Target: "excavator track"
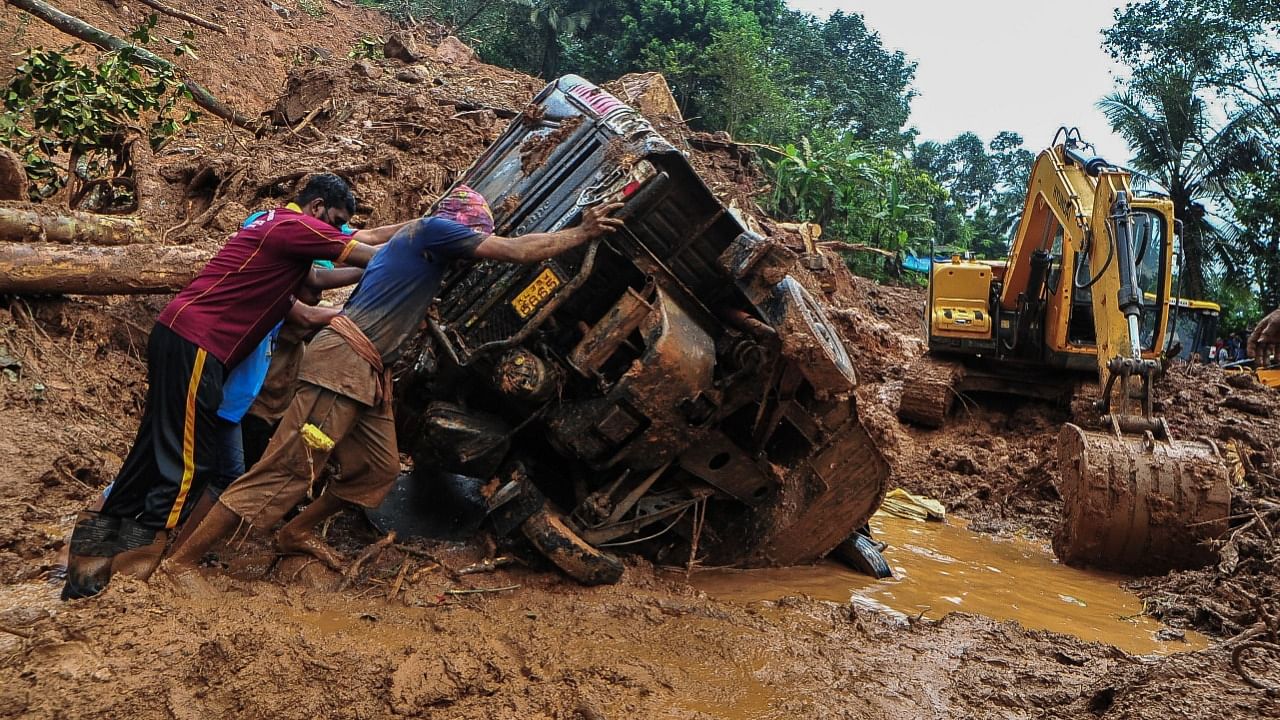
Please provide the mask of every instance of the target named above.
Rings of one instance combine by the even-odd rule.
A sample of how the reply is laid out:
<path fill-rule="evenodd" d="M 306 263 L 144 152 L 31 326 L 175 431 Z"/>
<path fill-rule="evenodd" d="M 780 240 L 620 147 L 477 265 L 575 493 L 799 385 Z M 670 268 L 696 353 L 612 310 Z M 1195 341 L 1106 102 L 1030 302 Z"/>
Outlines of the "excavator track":
<path fill-rule="evenodd" d="M 919 358 L 907 370 L 897 416 L 902 420 L 930 428 L 941 428 L 957 396 L 957 383 L 963 378 L 965 370 L 963 364 L 926 355 Z"/>

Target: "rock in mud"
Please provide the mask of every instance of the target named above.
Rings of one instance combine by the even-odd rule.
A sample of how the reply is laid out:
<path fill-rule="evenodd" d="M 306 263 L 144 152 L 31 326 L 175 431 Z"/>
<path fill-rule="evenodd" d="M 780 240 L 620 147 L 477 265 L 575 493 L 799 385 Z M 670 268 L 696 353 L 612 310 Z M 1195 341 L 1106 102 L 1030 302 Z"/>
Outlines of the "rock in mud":
<path fill-rule="evenodd" d="M 352 70 L 357 76 L 369 79 L 377 79 L 383 75 L 383 70 L 368 60 L 360 60 L 352 65 Z"/>
<path fill-rule="evenodd" d="M 404 104 L 405 111 L 409 113 L 423 112 L 432 108 L 433 104 L 426 95 L 420 94 L 414 94 L 405 99 Z"/>
<path fill-rule="evenodd" d="M 286 84 L 284 92 L 272 110 L 272 119 L 275 124 L 296 125 L 332 96 L 337 79 L 333 70 L 325 67 L 310 68 L 299 74 L 291 75 Z"/>
<path fill-rule="evenodd" d="M 427 68 L 419 65 L 414 65 L 405 68 L 396 73 L 395 79 L 408 83 L 420 83 L 429 82 L 432 78 L 431 74 Z"/>
<path fill-rule="evenodd" d="M 466 65 L 475 61 L 476 57 L 475 52 L 455 36 L 447 36 L 435 47 L 435 56 L 442 62 L 452 65 Z"/>
<path fill-rule="evenodd" d="M 421 57 L 412 34 L 409 32 L 403 31 L 394 33 L 388 38 L 383 47 L 383 54 L 386 58 L 401 60 L 408 63 L 417 62 Z"/>

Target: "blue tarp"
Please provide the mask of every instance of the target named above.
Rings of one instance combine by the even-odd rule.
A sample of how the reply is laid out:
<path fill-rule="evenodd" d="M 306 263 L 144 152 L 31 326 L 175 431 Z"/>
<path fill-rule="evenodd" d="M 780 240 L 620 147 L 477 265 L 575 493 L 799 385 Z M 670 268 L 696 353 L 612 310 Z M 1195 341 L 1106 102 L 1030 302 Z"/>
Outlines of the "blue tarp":
<path fill-rule="evenodd" d="M 928 273 L 933 262 L 945 262 L 949 260 L 951 256 L 946 254 L 935 254 L 932 259 L 927 256 L 921 257 L 914 254 L 915 253 L 908 252 L 902 263 L 903 269 L 921 273 Z"/>

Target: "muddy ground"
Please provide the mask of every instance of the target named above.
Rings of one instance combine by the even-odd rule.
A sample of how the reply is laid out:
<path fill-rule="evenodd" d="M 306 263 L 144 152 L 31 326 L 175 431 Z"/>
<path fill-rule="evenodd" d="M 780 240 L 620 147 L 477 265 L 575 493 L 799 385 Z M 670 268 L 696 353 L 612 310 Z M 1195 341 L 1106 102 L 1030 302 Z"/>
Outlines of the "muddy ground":
<path fill-rule="evenodd" d="M 251 717 L 630 718 L 1266 717 L 1280 715 L 1280 703 L 1245 684 L 1230 666 L 1227 639 L 1256 624 L 1277 594 L 1275 516 L 1265 503 L 1280 494 L 1275 477 L 1280 404 L 1274 395 L 1210 368 L 1175 368 L 1160 392 L 1175 435 L 1233 441 L 1245 471 L 1223 566 L 1135 582 L 1157 617 L 1201 628 L 1221 641 L 1209 650 L 1161 658 L 1131 656 L 1115 648 L 969 615 L 903 621 L 853 606 L 798 597 L 745 605 L 717 601 L 690 587 L 683 572 L 631 558 L 622 584 L 586 590 L 567 581 L 518 546 L 477 542 L 390 547 L 347 582 L 312 563 L 274 556 L 266 539 L 254 535 L 221 550 L 207 596 L 187 598 L 157 584 L 118 581 L 99 599 L 57 602 L 56 567 L 73 514 L 109 481 L 126 453 L 144 400 L 146 332 L 167 298 L 0 298 L 0 595 L 0 717 Z M 205 121 L 157 155 L 137 159 L 144 217 L 172 242 L 216 242 L 248 213 L 288 195 L 303 172 L 318 167 L 345 170 L 362 202 L 361 222 L 375 224 L 418 214 L 490 142 L 543 84 L 540 80 L 475 63 L 428 27 L 415 33 L 422 61 L 370 60 L 358 67 L 346 56 L 358 37 L 391 31 L 384 17 L 323 2 L 316 18 L 287 1 L 287 22 L 264 3 L 175 3 L 232 27 L 231 42 L 200 34 L 194 75 L 245 113 L 323 110 L 260 139 Z M 904 368 L 920 351 L 921 291 L 820 270 L 804 280 L 824 295 L 857 364 L 859 412 L 892 463 L 894 485 L 932 495 L 983 532 L 1046 538 L 1060 513 L 1053 439 L 1072 408 L 992 398 L 969 398 L 947 428 L 931 432 L 899 424 L 894 415 Z M 752 195 L 763 187 L 749 151 L 721 138 L 694 135 L 675 118 L 654 114 L 655 123 L 681 144 L 722 199 L 754 214 Z M 0 12 L 6 53 L 36 44 L 59 47 L 70 41 L 5 7 Z M 139 13 L 102 2 L 71 0 L 58 6 L 115 32 L 134 25 Z M 330 528 L 330 538 L 351 554 L 378 537 L 352 513 Z M 459 573 L 495 551 L 521 560 L 491 573 Z M 160 28 L 176 37 L 182 25 L 163 19 Z"/>

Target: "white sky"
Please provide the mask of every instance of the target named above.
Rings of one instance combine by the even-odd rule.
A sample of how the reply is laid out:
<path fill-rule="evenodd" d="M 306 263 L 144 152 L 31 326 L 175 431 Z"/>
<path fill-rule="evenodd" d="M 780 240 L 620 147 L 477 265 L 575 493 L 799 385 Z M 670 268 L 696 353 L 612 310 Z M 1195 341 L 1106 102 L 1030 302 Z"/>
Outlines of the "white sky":
<path fill-rule="evenodd" d="M 824 18 L 837 9 L 863 14 L 870 29 L 879 33 L 886 49 L 901 50 L 917 64 L 914 88 L 920 93 L 912 102 L 909 123 L 920 131 L 920 139 L 946 141 L 965 131 L 974 131 L 987 142 L 1000 130 L 1011 130 L 1023 136 L 1025 146 L 1035 153 L 1049 144 L 1059 125 L 1075 126 L 1109 161 L 1126 165 L 1130 158 L 1126 143 L 1114 135 L 1095 102 L 1115 89 L 1113 74 L 1123 72 L 1101 48 L 1101 30 L 1113 22 L 1113 10 L 1125 3 L 1108 0 L 1075 0 L 1066 2 L 1043 0 L 788 0 L 789 6 Z"/>

